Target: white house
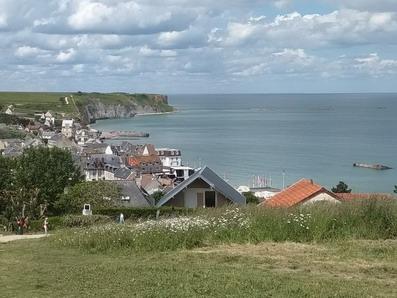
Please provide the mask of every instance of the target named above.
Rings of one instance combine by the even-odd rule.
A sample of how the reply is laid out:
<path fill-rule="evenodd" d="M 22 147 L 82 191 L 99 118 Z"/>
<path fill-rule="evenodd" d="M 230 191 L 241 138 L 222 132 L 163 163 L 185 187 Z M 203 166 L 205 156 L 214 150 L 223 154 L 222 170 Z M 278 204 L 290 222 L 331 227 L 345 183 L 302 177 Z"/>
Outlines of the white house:
<path fill-rule="evenodd" d="M 44 120 L 44 126 L 45 125 L 49 127 L 53 126 L 55 123 L 55 117 L 53 117 L 51 113 L 49 112 L 51 111 L 47 111 L 44 115 L 44 119 L 42 117 L 40 118 Z"/>
<path fill-rule="evenodd" d="M 74 135 L 74 120 L 72 119 L 68 120 L 63 120 L 62 123 L 62 135 L 66 137 L 67 138 L 72 138 Z"/>
<path fill-rule="evenodd" d="M 178 167 L 182 165 L 182 162 L 181 151 L 177 149 L 163 148 L 157 148 L 156 150 L 157 154 L 160 158 L 161 161 L 163 165 L 163 167 Z"/>
<path fill-rule="evenodd" d="M 186 180 L 195 172 L 193 168 L 185 166 L 171 166 L 169 170 L 169 174 L 171 178 L 175 178 L 178 181 L 182 181 Z"/>
<path fill-rule="evenodd" d="M 11 104 L 9 107 L 8 105 L 7 111 L 6 109 L 5 114 L 12 115 L 13 113 L 13 107 Z"/>

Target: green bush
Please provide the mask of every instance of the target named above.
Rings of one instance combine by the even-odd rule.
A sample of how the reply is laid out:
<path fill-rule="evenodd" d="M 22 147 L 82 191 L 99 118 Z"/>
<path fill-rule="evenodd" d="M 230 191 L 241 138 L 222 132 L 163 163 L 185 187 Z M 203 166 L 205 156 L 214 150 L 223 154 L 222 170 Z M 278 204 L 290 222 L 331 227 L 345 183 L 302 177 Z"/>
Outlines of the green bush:
<path fill-rule="evenodd" d="M 126 207 L 124 208 L 107 208 L 99 209 L 95 211 L 97 214 L 109 216 L 113 218 L 119 217 L 120 213 L 123 213 L 125 219 L 148 219 L 156 217 L 157 210 L 161 211 L 159 213 L 161 217 L 167 216 L 188 215 L 194 213 L 194 209 L 190 209 L 177 207 L 163 207 L 159 209 L 154 207 L 140 208 L 130 208 Z"/>
<path fill-rule="evenodd" d="M 110 217 L 109 216 L 99 215 L 86 216 L 82 215 L 68 215 L 63 218 L 63 226 L 66 227 L 87 227 L 100 224 L 104 224 L 109 223 L 112 221 Z"/>
<path fill-rule="evenodd" d="M 50 231 L 53 230 L 60 229 L 64 227 L 64 217 L 55 216 L 53 217 L 49 217 L 48 220 L 48 227 Z M 43 225 L 44 223 L 44 219 L 40 219 L 36 220 L 30 220 L 29 223 L 29 231 L 32 232 L 40 232 L 44 231 Z"/>

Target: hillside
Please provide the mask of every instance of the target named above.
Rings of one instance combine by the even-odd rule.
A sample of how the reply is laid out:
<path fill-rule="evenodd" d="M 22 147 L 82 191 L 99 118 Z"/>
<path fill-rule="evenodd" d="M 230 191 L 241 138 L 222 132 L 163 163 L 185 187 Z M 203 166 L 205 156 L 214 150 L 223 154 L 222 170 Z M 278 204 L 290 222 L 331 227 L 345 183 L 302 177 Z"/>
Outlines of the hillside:
<path fill-rule="evenodd" d="M 169 112 L 174 109 L 168 105 L 167 96 L 154 94 L 105 93 L 88 93 L 78 92 L 74 93 L 48 92 L 0 92 L 0 108 L 3 112 L 9 105 L 13 105 L 15 114 L 26 115 L 24 116 L 33 117 L 35 113 L 45 112 L 49 110 L 55 113 L 56 118 L 67 117 L 72 117 L 79 118 L 86 123 L 91 123 L 98 119 L 117 118 L 133 117 L 137 113 Z"/>

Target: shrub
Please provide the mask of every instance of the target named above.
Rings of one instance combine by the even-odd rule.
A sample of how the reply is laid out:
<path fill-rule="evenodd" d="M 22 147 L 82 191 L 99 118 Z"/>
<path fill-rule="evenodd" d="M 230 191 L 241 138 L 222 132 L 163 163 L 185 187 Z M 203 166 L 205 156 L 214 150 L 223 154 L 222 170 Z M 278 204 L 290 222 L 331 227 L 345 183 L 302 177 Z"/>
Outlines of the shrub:
<path fill-rule="evenodd" d="M 187 215 L 192 214 L 196 211 L 193 209 L 182 208 L 176 207 L 163 207 L 159 209 L 154 207 L 140 208 L 130 208 L 124 207 L 126 208 L 106 208 L 95 210 L 97 214 L 109 216 L 113 218 L 117 218 L 122 212 L 125 219 L 146 219 L 155 218 L 158 210 L 161 217 L 168 216 Z"/>
<path fill-rule="evenodd" d="M 111 218 L 107 216 L 101 215 L 84 216 L 82 215 L 68 215 L 63 218 L 63 226 L 66 227 L 88 227 L 94 225 L 110 223 L 111 222 Z"/>
<path fill-rule="evenodd" d="M 246 203 L 249 204 L 259 204 L 259 199 L 255 196 L 253 192 L 244 192 L 243 195 L 244 195 L 246 199 Z"/>
<path fill-rule="evenodd" d="M 48 224 L 49 230 L 53 230 L 60 229 L 64 227 L 64 219 L 63 217 L 55 216 L 53 217 L 49 217 L 48 220 Z M 29 223 L 29 231 L 32 232 L 40 232 L 44 231 L 43 225 L 44 223 L 44 219 L 40 219 L 36 220 L 30 220 Z"/>

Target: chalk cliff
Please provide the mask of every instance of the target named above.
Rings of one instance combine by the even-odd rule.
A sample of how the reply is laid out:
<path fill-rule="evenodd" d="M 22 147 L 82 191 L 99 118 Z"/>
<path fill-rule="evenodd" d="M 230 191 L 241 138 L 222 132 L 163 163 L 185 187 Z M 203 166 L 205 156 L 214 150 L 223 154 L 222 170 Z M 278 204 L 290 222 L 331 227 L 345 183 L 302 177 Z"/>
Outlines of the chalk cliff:
<path fill-rule="evenodd" d="M 81 116 L 83 122 L 88 123 L 92 123 L 100 119 L 129 118 L 134 116 L 139 113 L 153 113 L 168 112 L 174 109 L 168 105 L 168 99 L 166 95 L 144 94 L 118 94 L 111 97 L 107 94 L 104 95 L 97 93 L 95 94 L 84 94 L 84 99 L 79 101 L 79 108 Z"/>

